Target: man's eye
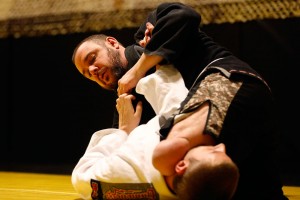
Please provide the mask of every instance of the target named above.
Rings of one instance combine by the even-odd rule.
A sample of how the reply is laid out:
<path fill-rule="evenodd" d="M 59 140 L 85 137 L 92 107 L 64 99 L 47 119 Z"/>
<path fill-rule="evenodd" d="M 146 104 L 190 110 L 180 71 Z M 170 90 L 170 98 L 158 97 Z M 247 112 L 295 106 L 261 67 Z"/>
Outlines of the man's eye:
<path fill-rule="evenodd" d="M 96 57 L 96 55 L 94 54 L 92 54 L 89 56 L 88 65 L 93 65 L 95 61 Z M 92 75 L 89 70 L 89 69 L 88 67 L 87 74 L 87 78 L 91 78 L 92 76 Z"/>
<path fill-rule="evenodd" d="M 93 54 L 89 57 L 89 63 L 88 61 L 89 65 L 91 65 L 95 62 L 96 56 L 97 55 Z"/>

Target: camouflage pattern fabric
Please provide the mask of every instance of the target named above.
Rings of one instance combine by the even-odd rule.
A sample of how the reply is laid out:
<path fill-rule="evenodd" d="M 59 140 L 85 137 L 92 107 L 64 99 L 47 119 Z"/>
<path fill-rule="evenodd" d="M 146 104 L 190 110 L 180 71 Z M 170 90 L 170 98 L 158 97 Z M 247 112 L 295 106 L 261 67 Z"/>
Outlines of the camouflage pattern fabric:
<path fill-rule="evenodd" d="M 235 95 L 243 83 L 240 81 L 233 81 L 227 78 L 220 73 L 213 73 L 205 77 L 205 79 L 201 81 L 200 85 L 196 85 L 198 88 L 187 103 L 183 107 L 180 114 L 189 113 L 193 111 L 203 104 L 203 103 L 208 101 L 210 104 L 210 110 L 208 114 L 208 121 L 205 130 L 206 133 L 210 133 L 218 137 L 222 129 L 223 123 L 228 109 Z"/>

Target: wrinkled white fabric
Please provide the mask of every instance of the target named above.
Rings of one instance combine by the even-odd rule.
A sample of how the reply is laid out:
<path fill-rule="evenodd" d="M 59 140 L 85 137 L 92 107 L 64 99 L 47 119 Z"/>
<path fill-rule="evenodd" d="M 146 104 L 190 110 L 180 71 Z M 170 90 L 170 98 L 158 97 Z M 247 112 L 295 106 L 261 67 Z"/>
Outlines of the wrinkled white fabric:
<path fill-rule="evenodd" d="M 151 105 L 157 115 L 164 116 L 164 118 L 169 118 L 173 114 L 179 109 L 180 104 L 184 99 L 187 96 L 188 90 L 185 86 L 184 81 L 179 71 L 175 69 L 172 65 L 162 65 L 156 72 L 145 77 L 141 79 L 138 83 L 136 87 L 136 92 L 145 96 L 146 99 Z"/>
<path fill-rule="evenodd" d="M 128 135 L 122 130 L 110 128 L 98 131 L 94 133 L 84 154 L 75 167 L 72 173 L 72 183 L 76 191 L 80 194 L 83 199 L 91 199 L 91 194 L 92 190 L 90 184 L 90 179 L 95 179 L 101 181 L 113 183 L 152 183 L 159 194 L 161 200 L 174 200 L 178 198 L 169 191 L 162 175 L 152 166 L 152 156 L 155 146 L 160 142 L 159 131 L 160 127 L 159 122 L 159 116 L 155 116 L 146 124 L 141 125 L 136 128 Z M 138 84 L 138 92 L 144 95 L 154 108 L 156 113 L 165 117 L 169 116 L 178 109 L 180 103 L 185 97 L 187 92 L 180 74 L 176 69 L 170 66 L 162 66 L 155 73 L 143 78 Z"/>

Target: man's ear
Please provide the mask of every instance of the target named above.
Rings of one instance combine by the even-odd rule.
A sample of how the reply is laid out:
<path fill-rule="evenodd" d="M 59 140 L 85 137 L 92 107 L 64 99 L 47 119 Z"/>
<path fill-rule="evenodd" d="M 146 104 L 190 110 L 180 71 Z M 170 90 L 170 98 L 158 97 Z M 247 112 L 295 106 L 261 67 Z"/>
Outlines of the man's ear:
<path fill-rule="evenodd" d="M 188 166 L 188 162 L 186 160 L 183 160 L 179 161 L 175 167 L 175 170 L 178 175 L 183 175 L 185 172 Z"/>
<path fill-rule="evenodd" d="M 117 49 L 119 48 L 119 42 L 117 41 L 118 40 L 113 37 L 109 36 L 106 38 L 106 42 L 109 43 L 107 44 Z"/>

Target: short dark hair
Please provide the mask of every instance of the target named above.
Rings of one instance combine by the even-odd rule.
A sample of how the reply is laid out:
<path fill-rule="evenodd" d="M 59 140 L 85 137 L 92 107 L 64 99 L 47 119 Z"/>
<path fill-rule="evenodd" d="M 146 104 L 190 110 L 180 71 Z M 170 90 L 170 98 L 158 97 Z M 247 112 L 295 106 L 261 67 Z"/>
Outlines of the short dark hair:
<path fill-rule="evenodd" d="M 182 176 L 176 176 L 173 182 L 174 190 L 179 199 L 182 200 L 230 200 L 233 196 L 236 190 L 239 178 L 239 172 L 238 168 L 234 162 L 227 161 L 221 162 L 215 165 L 210 162 L 201 161 L 195 160 L 191 160 L 190 166 Z"/>
<path fill-rule="evenodd" d="M 85 42 L 90 41 L 92 41 L 100 45 L 103 45 L 105 40 L 107 36 L 108 35 L 102 34 L 95 34 L 93 35 L 92 35 L 84 39 L 78 44 L 77 45 L 74 50 L 73 53 L 72 57 L 72 61 L 75 65 L 75 56 L 79 47 Z"/>

